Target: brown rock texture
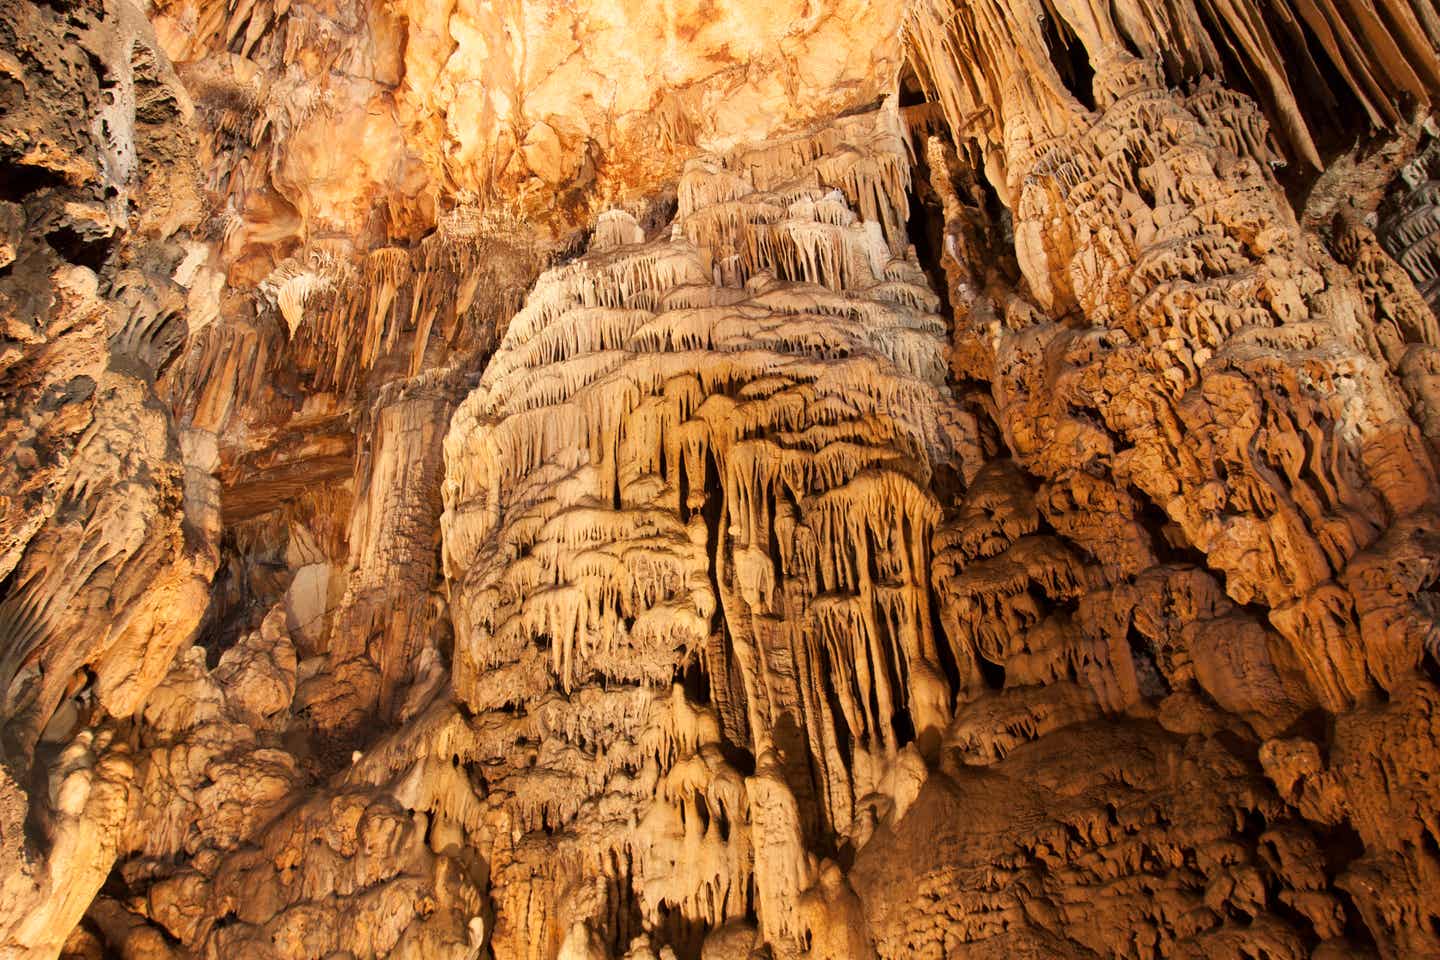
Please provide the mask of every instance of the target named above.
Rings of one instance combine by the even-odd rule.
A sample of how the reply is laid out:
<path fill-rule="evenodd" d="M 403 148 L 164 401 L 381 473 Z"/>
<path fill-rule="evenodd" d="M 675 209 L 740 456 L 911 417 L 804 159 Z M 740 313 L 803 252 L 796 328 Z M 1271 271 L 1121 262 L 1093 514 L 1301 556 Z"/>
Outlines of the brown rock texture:
<path fill-rule="evenodd" d="M 907 0 L 666 0 L 8 0 L 0 20 L 0 958 L 275 960 L 847 960 L 1053 957 L 1440 958 L 1440 128 L 1440 11 L 1428 0 Z"/>

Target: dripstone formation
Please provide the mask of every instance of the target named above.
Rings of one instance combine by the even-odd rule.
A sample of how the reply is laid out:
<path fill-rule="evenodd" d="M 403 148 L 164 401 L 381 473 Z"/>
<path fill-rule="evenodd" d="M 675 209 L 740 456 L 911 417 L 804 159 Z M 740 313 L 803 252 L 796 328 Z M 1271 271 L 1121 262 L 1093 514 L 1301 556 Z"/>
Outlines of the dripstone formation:
<path fill-rule="evenodd" d="M 1440 126 L 1440 9 L 1430 0 L 906 0 L 674 0 L 8 0 L 0 5 L 0 958 L 163 960 L 803 960 L 1150 957 L 1318 960 L 1440 957 Z"/>

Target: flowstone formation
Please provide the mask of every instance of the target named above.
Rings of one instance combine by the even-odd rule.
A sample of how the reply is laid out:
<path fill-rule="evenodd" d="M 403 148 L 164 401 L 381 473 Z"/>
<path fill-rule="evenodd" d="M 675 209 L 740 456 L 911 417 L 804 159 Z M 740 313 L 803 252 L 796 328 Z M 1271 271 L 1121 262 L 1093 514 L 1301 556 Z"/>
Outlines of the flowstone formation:
<path fill-rule="evenodd" d="M 1081 3 L 1028 0 L 671 4 L 367 0 L 13 0 L 0 8 L 0 958 L 266 960 L 848 960 L 1043 957 L 1440 957 L 1440 238 L 1439 12 L 1429 0 Z"/>
<path fill-rule="evenodd" d="M 754 923 L 777 955 L 794 956 L 812 924 L 799 901 L 817 875 L 806 837 L 844 844 L 855 827 L 860 801 L 883 789 L 906 739 L 944 727 L 949 698 L 929 602 L 928 546 L 940 509 L 928 490 L 936 462 L 958 462 L 970 435 L 947 403 L 938 301 L 903 242 L 906 163 L 898 114 L 892 107 L 842 122 L 811 137 L 692 163 L 680 179 L 675 219 L 653 240 L 622 210 L 601 217 L 587 255 L 541 276 L 475 390 L 456 412 L 448 440 L 444 558 L 455 628 L 455 688 L 481 724 L 506 731 L 481 758 L 491 814 L 507 825 L 489 858 L 494 882 L 524 894 L 497 900 L 496 951 L 522 957 L 600 937 L 622 947 L 631 931 Z"/>

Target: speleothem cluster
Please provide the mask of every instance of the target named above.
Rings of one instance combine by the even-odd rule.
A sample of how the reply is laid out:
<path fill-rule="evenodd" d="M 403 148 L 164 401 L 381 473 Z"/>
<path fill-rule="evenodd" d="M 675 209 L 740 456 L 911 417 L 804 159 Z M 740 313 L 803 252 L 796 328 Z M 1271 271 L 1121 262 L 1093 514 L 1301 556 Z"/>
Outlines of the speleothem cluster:
<path fill-rule="evenodd" d="M 275 960 L 880 960 L 1038 957 L 1440 957 L 1440 127 L 1440 12 L 1430 0 L 1138 0 L 678 1 L 10 0 L 0 18 L 0 958 Z"/>

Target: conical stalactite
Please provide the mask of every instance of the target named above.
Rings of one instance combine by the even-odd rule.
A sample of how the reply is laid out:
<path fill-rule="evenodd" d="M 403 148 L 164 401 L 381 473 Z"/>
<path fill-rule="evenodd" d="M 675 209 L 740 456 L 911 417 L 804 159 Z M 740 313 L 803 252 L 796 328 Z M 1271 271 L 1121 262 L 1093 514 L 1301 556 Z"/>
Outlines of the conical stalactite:
<path fill-rule="evenodd" d="M 523 224 L 462 206 L 444 217 L 435 232 L 411 247 L 386 246 L 371 251 L 361 257 L 317 243 L 306 258 L 283 261 L 260 285 L 262 295 L 273 302 L 293 340 L 297 365 L 319 391 L 353 392 L 366 376 L 374 377 L 384 366 L 396 366 L 412 378 L 453 356 L 492 350 L 498 337 L 497 325 L 519 308 L 518 292 L 527 286 L 539 255 Z"/>
<path fill-rule="evenodd" d="M 1210 7 L 1182 0 L 1101 8 L 1087 3 L 955 3 L 951 0 L 925 0 L 907 10 L 908 54 L 958 140 L 976 138 L 983 146 L 991 182 L 1010 200 L 1029 170 L 1010 165 L 1008 153 L 1021 141 L 1027 149 L 1043 149 L 1049 139 L 1073 132 L 1088 99 L 1100 104 L 1124 90 L 1125 61 L 1143 59 L 1175 86 L 1220 79 L 1247 84 L 1292 158 L 1320 167 L 1316 128 L 1328 120 L 1321 108 L 1351 97 L 1371 124 L 1387 127 L 1408 119 L 1405 108 L 1423 108 L 1440 86 L 1440 24 L 1431 3 L 1405 1 L 1385 4 L 1384 13 L 1349 1 L 1298 4 L 1277 0 Z M 1052 64 L 1053 47 L 1067 40 L 1078 47 L 1094 76 L 1083 90 L 1076 77 L 1062 77 Z M 1242 144 L 1255 139 L 1255 123 L 1242 122 L 1219 134 Z M 1216 87 L 1210 95 L 1217 107 L 1236 102 L 1234 92 Z M 1023 120 L 1016 113 L 1027 105 L 1031 108 Z"/>

